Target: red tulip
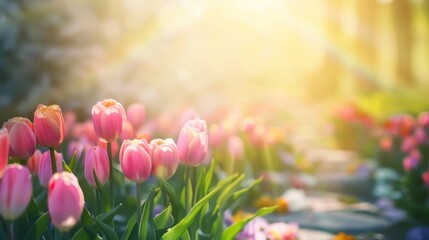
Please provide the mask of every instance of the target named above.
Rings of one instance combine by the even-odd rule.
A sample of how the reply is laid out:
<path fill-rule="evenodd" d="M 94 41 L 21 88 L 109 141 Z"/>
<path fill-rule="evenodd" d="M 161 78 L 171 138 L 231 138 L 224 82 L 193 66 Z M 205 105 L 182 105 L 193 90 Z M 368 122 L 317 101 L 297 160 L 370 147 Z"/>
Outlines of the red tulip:
<path fill-rule="evenodd" d="M 199 165 L 203 162 L 208 151 L 208 143 L 207 126 L 204 120 L 198 119 L 189 121 L 185 124 L 181 130 L 177 144 L 178 149 L 179 153 L 179 158 L 182 163 L 186 165 L 195 166 Z"/>
<path fill-rule="evenodd" d="M 26 159 L 33 155 L 35 151 L 36 147 L 36 139 L 34 133 L 33 125 L 29 119 L 20 117 L 16 117 L 9 120 L 3 124 L 3 127 L 6 127 L 9 131 L 10 144 L 10 148 L 9 155 L 12 157 L 22 159 Z"/>
<path fill-rule="evenodd" d="M 126 118 L 124 109 L 121 104 L 116 101 L 112 99 L 107 99 L 100 102 L 93 106 L 92 111 L 92 118 L 95 132 L 98 137 L 103 139 L 108 142 L 112 142 L 116 140 L 120 137 Z"/>
<path fill-rule="evenodd" d="M 62 231 L 67 231 L 71 229 L 80 219 L 81 215 L 83 211 L 84 203 L 84 196 L 82 190 L 79 185 L 78 180 L 72 173 L 64 172 L 59 173 L 55 173 L 51 178 L 49 182 L 48 193 L 48 206 L 49 214 L 51 218 L 51 222 L 55 225 L 55 227 Z"/>
<path fill-rule="evenodd" d="M 176 145 L 173 139 L 168 139 L 164 140 L 160 139 L 155 139 L 150 142 L 149 146 L 151 150 L 152 164 L 152 172 L 155 176 L 166 179 L 172 176 L 176 172 L 179 162 L 178 150 Z"/>
<path fill-rule="evenodd" d="M 105 184 L 109 177 L 110 169 L 108 155 L 106 150 L 99 146 L 88 148 L 85 158 L 85 165 L 84 174 L 87 181 L 90 185 L 96 188 L 97 186 L 93 174 L 93 170 L 95 170 L 95 173 L 101 184 Z"/>
<path fill-rule="evenodd" d="M 124 140 L 121 147 L 120 152 L 120 164 L 125 176 L 133 182 L 140 183 L 146 180 L 150 175 L 152 167 L 152 163 L 150 155 L 150 150 L 146 140 L 133 139 L 135 140 Z"/>
<path fill-rule="evenodd" d="M 2 180 L 0 184 L 0 213 L 5 220 L 13 220 L 20 216 L 26 209 L 28 205 L 32 195 L 32 187 L 31 176 L 30 172 L 27 167 L 17 164 L 11 164 L 6 167 Z"/>
<path fill-rule="evenodd" d="M 10 146 L 9 143 L 9 134 L 7 129 L 5 128 L 1 128 L 0 131 L 0 179 L 2 178 L 3 172 L 6 167 L 6 166 L 8 163 L 8 155 Z"/>
<path fill-rule="evenodd" d="M 34 126 L 36 138 L 38 143 L 43 146 L 50 147 L 55 147 L 61 144 L 64 138 L 65 130 L 65 126 L 64 119 L 62 114 L 61 109 L 58 105 L 53 105 L 47 106 L 39 104 L 34 114 Z"/>
<path fill-rule="evenodd" d="M 42 186 L 47 187 L 50 179 L 53 174 L 52 171 L 51 160 L 50 153 L 51 152 L 47 151 L 43 153 L 38 169 L 38 175 L 39 181 Z M 57 171 L 59 172 L 63 171 L 62 163 L 63 159 L 63 157 L 62 153 L 59 153 L 55 151 L 55 155 L 56 161 Z"/>
<path fill-rule="evenodd" d="M 145 108 L 143 104 L 138 103 L 134 103 L 129 106 L 127 110 L 127 116 L 128 120 L 137 131 L 143 124 L 145 119 Z"/>

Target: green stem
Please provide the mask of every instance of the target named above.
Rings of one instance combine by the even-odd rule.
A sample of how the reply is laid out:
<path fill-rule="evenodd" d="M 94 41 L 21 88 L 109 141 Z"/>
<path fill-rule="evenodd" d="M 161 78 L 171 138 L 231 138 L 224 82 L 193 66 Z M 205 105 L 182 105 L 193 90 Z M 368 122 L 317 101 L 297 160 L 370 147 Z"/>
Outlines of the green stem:
<path fill-rule="evenodd" d="M 51 163 L 52 170 L 52 174 L 53 174 L 57 172 L 56 160 L 55 151 L 56 150 L 52 147 L 49 148 L 50 153 Z"/>
<path fill-rule="evenodd" d="M 97 206 L 96 205 L 97 213 L 100 214 L 102 213 L 101 200 L 100 191 L 99 189 L 95 189 L 96 196 L 96 200 Z"/>
<path fill-rule="evenodd" d="M 141 207 L 141 183 L 136 183 L 136 199 L 137 217 L 137 226 L 140 226 L 141 214 L 142 216 Z M 138 240 L 140 240 L 141 239 L 140 232 L 139 230 L 138 232 Z"/>
<path fill-rule="evenodd" d="M 188 186 L 189 181 L 190 177 L 190 171 L 189 173 L 190 168 L 189 166 L 185 166 L 185 206 L 186 214 L 188 213 L 190 209 L 188 195 L 189 197 L 189 190 L 190 190 Z"/>
<path fill-rule="evenodd" d="M 54 239 L 57 240 L 61 240 L 62 238 L 62 236 L 60 235 L 62 235 L 60 231 L 59 230 L 55 228 L 54 233 Z"/>
<path fill-rule="evenodd" d="M 107 151 L 109 160 L 110 172 L 109 177 L 110 195 L 110 205 L 113 210 L 114 207 L 114 181 L 113 172 L 114 174 L 113 167 L 113 160 L 112 155 L 111 142 L 108 142 L 107 145 Z"/>
<path fill-rule="evenodd" d="M 14 230 L 13 221 L 12 221 L 7 224 L 8 226 L 8 230 L 7 228 L 8 234 L 8 240 L 12 240 L 16 239 L 14 237 Z"/>

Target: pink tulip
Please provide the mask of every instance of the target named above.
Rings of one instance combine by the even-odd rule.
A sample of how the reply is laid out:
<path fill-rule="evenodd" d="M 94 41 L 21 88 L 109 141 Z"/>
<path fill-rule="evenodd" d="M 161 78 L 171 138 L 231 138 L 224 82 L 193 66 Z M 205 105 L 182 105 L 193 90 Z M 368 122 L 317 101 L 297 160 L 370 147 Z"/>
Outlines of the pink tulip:
<path fill-rule="evenodd" d="M 82 155 L 86 150 L 86 149 L 90 147 L 89 143 L 87 142 L 86 138 L 85 138 L 78 140 L 74 140 L 70 142 L 67 148 L 67 156 L 70 160 L 72 158 L 75 152 L 76 152 L 76 159 L 80 159 Z"/>
<path fill-rule="evenodd" d="M 418 144 L 422 144 L 426 143 L 427 139 L 427 135 L 425 129 L 421 127 L 418 127 L 415 129 L 414 136 Z"/>
<path fill-rule="evenodd" d="M 93 106 L 92 111 L 92 118 L 95 132 L 98 137 L 103 139 L 108 142 L 113 142 L 119 138 L 121 134 L 126 118 L 125 111 L 121 104 L 116 101 L 112 99 L 107 99 L 100 102 L 98 102 Z"/>
<path fill-rule="evenodd" d="M 32 195 L 32 188 L 31 175 L 29 170 L 24 166 L 17 164 L 9 164 L 4 171 L 4 175 L 0 184 L 0 213 L 5 220 L 13 220 L 20 216 L 26 209 L 29 203 L 30 199 Z"/>
<path fill-rule="evenodd" d="M 199 165 L 203 162 L 208 151 L 208 143 L 207 126 L 204 120 L 198 119 L 189 121 L 185 124 L 181 130 L 178 141 L 177 145 L 179 152 L 179 158 L 182 163 L 186 165 L 195 166 Z"/>
<path fill-rule="evenodd" d="M 402 140 L 401 147 L 401 151 L 405 153 L 407 153 L 416 148 L 417 144 L 417 141 L 415 137 L 413 136 L 407 136 Z"/>
<path fill-rule="evenodd" d="M 9 155 L 12 157 L 22 159 L 26 159 L 33 155 L 36 148 L 36 139 L 34 134 L 33 125 L 29 119 L 20 117 L 16 117 L 9 120 L 2 125 L 9 130 L 10 146 Z"/>
<path fill-rule="evenodd" d="M 134 129 L 138 130 L 143 124 L 145 119 L 145 108 L 143 104 L 138 103 L 134 103 L 129 106 L 127 110 L 127 118 L 134 128 Z"/>
<path fill-rule="evenodd" d="M 423 112 L 419 114 L 417 121 L 419 125 L 420 126 L 426 128 L 428 128 L 429 126 L 429 112 Z"/>
<path fill-rule="evenodd" d="M 109 177 L 110 169 L 108 155 L 106 150 L 99 146 L 89 148 L 86 154 L 85 159 L 85 169 L 84 174 L 87 181 L 90 185 L 96 188 L 97 186 L 93 174 L 93 170 L 95 170 L 95 173 L 101 184 L 105 184 Z"/>
<path fill-rule="evenodd" d="M 39 181 L 42 186 L 47 187 L 50 179 L 53 174 L 52 171 L 51 160 L 50 153 L 51 152 L 47 151 L 42 154 L 42 156 L 41 161 L 40 161 L 38 169 L 38 175 Z M 63 159 L 63 157 L 62 153 L 59 153 L 55 151 L 56 164 L 58 173 L 63 171 L 62 163 Z"/>
<path fill-rule="evenodd" d="M 220 147 L 227 137 L 227 134 L 224 128 L 221 126 L 217 124 L 211 124 L 209 130 L 209 142 L 210 146 L 216 148 Z"/>
<path fill-rule="evenodd" d="M 117 156 L 119 150 L 119 146 L 118 142 L 114 141 L 116 142 L 112 142 L 111 145 L 112 156 L 114 157 Z M 100 139 L 99 140 L 97 143 L 97 145 L 107 150 L 107 144 L 104 140 Z"/>
<path fill-rule="evenodd" d="M 124 124 L 124 127 L 121 134 L 121 138 L 122 140 L 129 139 L 134 139 L 135 135 L 135 133 L 133 125 L 128 121 L 127 120 Z"/>
<path fill-rule="evenodd" d="M 155 139 L 150 142 L 149 146 L 151 150 L 152 164 L 152 173 L 156 176 L 160 178 L 166 179 L 171 177 L 176 171 L 178 167 L 179 161 L 178 150 L 176 145 L 173 139 L 168 139 L 164 140 L 160 139 Z"/>
<path fill-rule="evenodd" d="M 7 129 L 5 128 L 1 128 L 0 131 L 0 179 L 2 178 L 3 172 L 6 167 L 6 166 L 8 163 L 8 155 L 10 146 L 9 143 L 9 134 Z"/>
<path fill-rule="evenodd" d="M 34 114 L 34 125 L 35 133 L 38 144 L 48 147 L 55 147 L 61 144 L 64 138 L 65 130 L 65 125 L 64 120 L 60 106 L 54 105 L 46 106 L 40 103 Z"/>
<path fill-rule="evenodd" d="M 38 175 L 38 168 L 41 161 L 42 155 L 43 155 L 41 151 L 40 150 L 36 150 L 33 155 L 29 158 L 27 165 L 32 175 Z"/>
<path fill-rule="evenodd" d="M 422 176 L 423 181 L 427 188 L 429 188 L 429 171 L 427 171 L 423 173 Z"/>
<path fill-rule="evenodd" d="M 74 129 L 76 122 L 76 113 L 72 111 L 68 111 L 64 114 L 64 118 L 65 126 L 67 126 L 67 128 L 65 130 L 65 137 L 70 137 L 70 130 Z"/>
<path fill-rule="evenodd" d="M 228 151 L 233 160 L 238 160 L 242 158 L 244 154 L 244 144 L 241 138 L 237 136 L 231 136 L 228 140 Z"/>
<path fill-rule="evenodd" d="M 62 231 L 67 231 L 71 229 L 80 219 L 81 215 L 83 211 L 84 203 L 84 196 L 82 190 L 79 185 L 78 180 L 73 174 L 66 172 L 59 173 L 55 173 L 52 177 L 49 182 L 48 195 L 48 206 L 49 214 L 51 218 L 51 222 L 55 225 L 55 227 Z"/>
<path fill-rule="evenodd" d="M 150 149 L 146 140 L 133 139 L 135 140 L 124 140 L 121 146 L 119 160 L 120 158 L 120 164 L 124 174 L 128 179 L 137 183 L 140 183 L 146 180 L 150 175 L 152 168 L 152 163 L 150 155 Z"/>
<path fill-rule="evenodd" d="M 181 122 L 180 122 L 182 126 L 187 123 L 187 122 L 195 119 L 199 119 L 200 118 L 199 115 L 192 109 L 190 108 L 183 112 L 181 119 Z"/>
<path fill-rule="evenodd" d="M 421 161 L 421 154 L 418 150 L 414 149 L 404 158 L 403 163 L 404 170 L 407 172 L 409 172 L 417 167 Z"/>

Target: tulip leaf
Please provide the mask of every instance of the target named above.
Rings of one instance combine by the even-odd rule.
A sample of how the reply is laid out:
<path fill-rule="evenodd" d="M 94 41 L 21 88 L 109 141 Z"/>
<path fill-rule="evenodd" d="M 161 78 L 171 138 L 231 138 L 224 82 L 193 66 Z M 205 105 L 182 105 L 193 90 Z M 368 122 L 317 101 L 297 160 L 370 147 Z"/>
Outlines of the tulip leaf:
<path fill-rule="evenodd" d="M 137 218 L 136 213 L 134 213 L 129 220 L 126 227 L 126 231 L 122 237 L 122 240 L 133 239 L 130 237 L 136 224 L 137 220 Z"/>
<path fill-rule="evenodd" d="M 26 211 L 27 211 L 28 218 L 29 217 L 31 217 L 39 215 L 40 211 L 37 203 L 35 199 L 33 198 L 31 198 L 28 206 Z"/>
<path fill-rule="evenodd" d="M 86 207 L 84 207 L 83 212 L 81 217 L 81 221 L 84 225 L 88 227 L 92 227 L 95 224 L 94 219 Z"/>
<path fill-rule="evenodd" d="M 76 157 L 77 153 L 75 150 L 74 152 L 70 162 L 68 166 L 70 168 L 68 169 L 75 170 L 76 161 Z"/>
<path fill-rule="evenodd" d="M 64 160 L 62 160 L 62 165 L 64 170 L 70 173 L 74 173 L 72 171 Z"/>
<path fill-rule="evenodd" d="M 171 215 L 172 209 L 171 205 L 169 204 L 159 215 L 154 218 L 154 222 L 156 229 L 162 229 L 166 228 L 170 226 L 174 223 L 174 219 Z"/>
<path fill-rule="evenodd" d="M 176 193 L 173 188 L 167 181 L 163 179 L 159 179 L 160 185 L 162 189 L 168 196 L 170 200 L 172 207 L 172 214 L 174 218 L 176 221 L 181 219 L 185 214 L 185 209 Z"/>
<path fill-rule="evenodd" d="M 152 188 L 147 199 L 144 203 L 142 207 L 142 215 L 140 221 L 139 230 L 140 236 L 144 239 L 156 239 L 155 232 L 155 228 L 153 216 L 154 204 L 155 190 Z"/>
<path fill-rule="evenodd" d="M 201 172 L 199 172 L 199 175 L 197 183 L 195 190 L 194 197 L 194 202 L 196 202 L 200 199 L 205 195 L 205 182 L 206 172 L 204 168 L 203 168 Z"/>
<path fill-rule="evenodd" d="M 257 185 L 262 182 L 263 178 L 261 177 L 252 182 L 248 187 L 244 188 L 233 193 L 232 200 L 232 202 L 234 202 L 243 195 L 249 191 L 249 190 Z"/>
<path fill-rule="evenodd" d="M 216 204 L 222 208 L 228 207 L 224 205 L 228 199 L 232 194 L 235 189 L 235 188 L 244 178 L 245 177 L 244 174 L 240 174 L 231 184 L 228 185 L 225 189 L 220 195 Z"/>
<path fill-rule="evenodd" d="M 99 191 L 101 198 L 101 202 L 104 203 L 104 209 L 106 210 L 110 209 L 110 203 L 107 194 L 98 178 L 96 174 L 95 169 L 93 169 L 93 176 L 97 187 L 96 191 Z"/>
<path fill-rule="evenodd" d="M 50 217 L 47 211 L 46 213 L 42 214 L 36 221 L 29 229 L 26 233 L 23 239 L 26 240 L 37 239 L 41 239 L 44 232 L 45 232 L 49 225 L 50 221 Z"/>
<path fill-rule="evenodd" d="M 181 239 L 182 240 L 191 240 L 191 238 L 188 230 L 187 230 L 182 234 Z"/>
<path fill-rule="evenodd" d="M 6 233 L 5 233 L 3 228 L 0 222 L 0 239 L 7 239 Z"/>
<path fill-rule="evenodd" d="M 205 177 L 205 187 L 204 194 L 206 194 L 209 190 L 213 176 L 215 167 L 215 162 L 216 162 L 214 158 L 213 158 L 211 162 L 211 164 L 207 173 Z"/>
<path fill-rule="evenodd" d="M 110 223 L 113 219 L 114 217 L 121 208 L 123 206 L 121 202 L 120 204 L 113 209 L 107 212 L 103 213 L 96 217 L 97 219 L 102 221 L 106 223 L 106 224 Z"/>
<path fill-rule="evenodd" d="M 237 234 L 240 233 L 247 223 L 257 217 L 266 215 L 271 213 L 276 210 L 278 206 L 273 206 L 271 207 L 265 207 L 260 209 L 255 213 L 248 217 L 242 219 L 234 223 L 230 226 L 226 228 L 222 235 L 221 239 L 226 240 L 234 240 Z"/>
<path fill-rule="evenodd" d="M 80 228 L 74 235 L 72 239 L 73 240 L 90 240 L 90 238 L 84 228 Z"/>
<path fill-rule="evenodd" d="M 187 229 L 193 222 L 196 218 L 201 209 L 205 206 L 210 199 L 223 187 L 221 186 L 217 186 L 216 188 L 212 190 L 212 191 L 199 201 L 191 208 L 189 212 L 184 218 L 168 231 L 163 235 L 161 239 L 167 240 L 170 239 L 179 239 Z"/>
<path fill-rule="evenodd" d="M 106 236 L 107 239 L 112 240 L 119 240 L 118 236 L 117 235 L 113 229 L 111 227 L 100 220 L 99 221 L 96 217 L 95 219 L 96 223 L 99 225 Z"/>

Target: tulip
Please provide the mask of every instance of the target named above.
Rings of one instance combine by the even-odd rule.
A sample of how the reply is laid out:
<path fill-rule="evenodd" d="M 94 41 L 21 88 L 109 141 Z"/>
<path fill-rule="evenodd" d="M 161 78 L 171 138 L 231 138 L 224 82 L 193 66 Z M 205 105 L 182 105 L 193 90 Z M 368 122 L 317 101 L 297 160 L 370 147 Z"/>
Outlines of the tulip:
<path fill-rule="evenodd" d="M 135 135 L 135 133 L 133 125 L 128 121 L 127 120 L 124 124 L 124 127 L 121 134 L 121 138 L 122 140 L 129 139 L 133 139 Z"/>
<path fill-rule="evenodd" d="M 75 152 L 76 154 L 76 159 L 80 159 L 83 154 L 90 145 L 89 144 L 85 138 L 78 140 L 74 140 L 70 142 L 67 148 L 67 155 L 70 160 L 73 156 Z"/>
<path fill-rule="evenodd" d="M 160 178 L 167 179 L 171 177 L 176 171 L 178 167 L 179 161 L 178 149 L 173 139 L 168 139 L 164 140 L 160 139 L 155 139 L 150 142 L 149 146 L 151 150 L 152 166 L 152 173 L 156 176 Z"/>
<path fill-rule="evenodd" d="M 7 129 L 5 128 L 1 128 L 0 131 L 0 179 L 2 178 L 3 172 L 6 167 L 6 166 L 8 163 L 8 155 L 10 146 L 9 143 L 9 134 Z"/>
<path fill-rule="evenodd" d="M 429 188 L 429 171 L 427 171 L 423 173 L 422 176 L 423 181 L 427 188 Z"/>
<path fill-rule="evenodd" d="M 50 179 L 53 174 L 52 170 L 51 161 L 51 156 L 49 151 L 47 151 L 43 153 L 38 169 L 38 175 L 39 181 L 42 186 L 47 187 Z M 62 165 L 63 157 L 62 153 L 59 153 L 55 151 L 55 156 L 57 168 L 58 173 L 63 171 L 63 169 Z"/>
<path fill-rule="evenodd" d="M 43 155 L 41 151 L 40 150 L 36 150 L 33 155 L 29 158 L 27 165 L 32 175 L 38 175 L 38 168 L 41 161 L 42 155 Z"/>
<path fill-rule="evenodd" d="M 215 147 L 216 148 L 220 147 L 225 140 L 227 136 L 227 134 L 223 126 L 221 126 L 217 124 L 211 124 L 209 130 L 209 143 L 211 147 Z"/>
<path fill-rule="evenodd" d="M 420 113 L 418 117 L 417 122 L 421 127 L 428 128 L 429 126 L 429 112 L 424 112 Z"/>
<path fill-rule="evenodd" d="M 207 126 L 204 120 L 198 119 L 189 121 L 185 124 L 181 130 L 178 140 L 177 145 L 179 152 L 179 158 L 182 163 L 186 165 L 195 166 L 199 165 L 203 162 L 208 151 L 208 143 Z"/>
<path fill-rule="evenodd" d="M 421 154 L 418 150 L 414 149 L 404 158 L 403 163 L 404 170 L 407 172 L 409 172 L 417 167 L 421 161 Z"/>
<path fill-rule="evenodd" d="M 417 144 L 417 141 L 415 137 L 413 136 L 407 136 L 402 140 L 401 147 L 401 151 L 405 153 L 407 153 L 416 148 Z"/>
<path fill-rule="evenodd" d="M 145 108 L 143 104 L 138 103 L 134 103 L 129 106 L 127 110 L 127 117 L 129 121 L 136 130 L 137 130 L 143 125 L 145 118 Z"/>
<path fill-rule="evenodd" d="M 54 105 L 46 106 L 40 103 L 34 114 L 34 125 L 35 133 L 38 144 L 51 148 L 56 147 L 61 144 L 64 138 L 65 130 L 65 126 L 64 119 L 62 114 L 61 109 L 58 105 Z"/>
<path fill-rule="evenodd" d="M 244 146 L 243 142 L 241 138 L 237 136 L 231 136 L 228 140 L 228 151 L 233 160 L 241 159 L 243 157 L 244 153 Z"/>
<path fill-rule="evenodd" d="M 6 167 L 2 180 L 0 184 L 0 213 L 5 220 L 13 220 L 20 216 L 26 209 L 28 205 L 32 195 L 32 187 L 31 176 L 30 172 L 27 167 L 17 164 L 11 164 Z"/>
<path fill-rule="evenodd" d="M 152 163 L 150 155 L 150 149 L 146 140 L 133 139 L 135 140 L 124 140 L 121 147 L 120 152 L 120 164 L 125 176 L 130 180 L 135 182 L 140 183 L 146 180 L 150 175 L 152 168 Z"/>
<path fill-rule="evenodd" d="M 36 139 L 34 134 L 33 125 L 29 119 L 20 117 L 16 117 L 9 120 L 3 124 L 3 127 L 7 128 L 9 132 L 9 138 L 10 146 L 9 155 L 12 157 L 22 159 L 26 159 L 33 155 L 36 148 Z"/>
<path fill-rule="evenodd" d="M 427 135 L 425 129 L 421 127 L 417 127 L 415 130 L 414 135 L 416 140 L 418 144 L 425 144 L 427 140 Z"/>
<path fill-rule="evenodd" d="M 55 227 L 61 231 L 67 231 L 71 229 L 80 219 L 81 215 L 83 211 L 84 203 L 84 196 L 82 190 L 79 185 L 78 180 L 72 173 L 64 172 L 59 173 L 55 173 L 52 177 L 49 182 L 48 193 L 48 208 L 51 221 Z"/>
<path fill-rule="evenodd" d="M 85 165 L 84 174 L 87 181 L 90 185 L 96 188 L 97 186 L 93 174 L 93 170 L 95 173 L 100 182 L 103 186 L 107 181 L 109 177 L 110 169 L 108 155 L 106 150 L 101 147 L 97 146 L 95 147 L 89 148 L 86 154 L 85 159 Z"/>
<path fill-rule="evenodd" d="M 95 132 L 98 137 L 103 139 L 107 142 L 112 142 L 116 140 L 120 137 L 126 118 L 125 111 L 121 104 L 116 101 L 112 99 L 107 99 L 100 102 L 98 102 L 93 106 L 92 111 L 92 118 Z"/>

